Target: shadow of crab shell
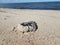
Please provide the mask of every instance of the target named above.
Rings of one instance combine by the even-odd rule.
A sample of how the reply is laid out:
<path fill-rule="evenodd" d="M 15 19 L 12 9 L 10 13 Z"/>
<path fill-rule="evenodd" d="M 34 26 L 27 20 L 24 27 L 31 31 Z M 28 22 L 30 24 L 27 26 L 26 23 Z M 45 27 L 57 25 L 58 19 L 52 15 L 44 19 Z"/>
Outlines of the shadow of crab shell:
<path fill-rule="evenodd" d="M 23 26 L 19 24 L 18 24 L 16 28 L 18 30 L 21 32 L 27 32 L 28 31 L 28 27 L 27 26 Z"/>

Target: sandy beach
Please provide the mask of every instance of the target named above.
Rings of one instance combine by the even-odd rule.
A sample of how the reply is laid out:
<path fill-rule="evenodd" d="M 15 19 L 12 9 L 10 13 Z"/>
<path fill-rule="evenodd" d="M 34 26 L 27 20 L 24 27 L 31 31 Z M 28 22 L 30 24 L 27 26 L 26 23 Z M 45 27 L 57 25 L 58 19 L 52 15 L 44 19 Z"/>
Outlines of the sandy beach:
<path fill-rule="evenodd" d="M 0 45 L 60 45 L 60 10 L 37 10 L 23 9 L 6 9 L 0 8 Z M 28 32 L 24 33 L 24 34 L 19 31 L 20 30 L 15 31 L 13 30 L 15 26 L 16 26 L 20 23 L 25 21 L 35 21 L 36 22 L 38 26 L 38 30 L 35 32 Z"/>

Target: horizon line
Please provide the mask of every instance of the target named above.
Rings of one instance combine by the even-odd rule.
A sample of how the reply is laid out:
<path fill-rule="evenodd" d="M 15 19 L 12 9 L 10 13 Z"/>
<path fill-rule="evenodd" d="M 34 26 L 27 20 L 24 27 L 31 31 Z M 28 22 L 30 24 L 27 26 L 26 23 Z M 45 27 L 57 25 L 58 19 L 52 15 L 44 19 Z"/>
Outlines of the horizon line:
<path fill-rule="evenodd" d="M 10 2 L 13 3 L 40 3 L 38 2 Z M 41 1 L 41 3 L 48 2 L 60 2 L 60 1 L 43 1 L 45 2 Z M 4 4 L 5 3 L 0 3 L 0 4 Z M 9 1 L 8 3 L 10 3 Z M 7 2 L 6 1 L 6 3 L 7 3 Z"/>

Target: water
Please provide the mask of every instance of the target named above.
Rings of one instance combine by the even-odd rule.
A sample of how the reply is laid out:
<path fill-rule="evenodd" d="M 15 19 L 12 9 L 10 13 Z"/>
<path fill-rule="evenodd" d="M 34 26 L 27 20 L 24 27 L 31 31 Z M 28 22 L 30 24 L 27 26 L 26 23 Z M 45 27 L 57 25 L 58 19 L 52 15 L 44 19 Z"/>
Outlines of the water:
<path fill-rule="evenodd" d="M 51 9 L 56 10 L 60 10 L 60 2 L 32 2 L 30 3 L 7 3 L 3 4 L 5 3 L 1 4 L 0 3 L 0 8 L 8 8 L 21 9 Z"/>

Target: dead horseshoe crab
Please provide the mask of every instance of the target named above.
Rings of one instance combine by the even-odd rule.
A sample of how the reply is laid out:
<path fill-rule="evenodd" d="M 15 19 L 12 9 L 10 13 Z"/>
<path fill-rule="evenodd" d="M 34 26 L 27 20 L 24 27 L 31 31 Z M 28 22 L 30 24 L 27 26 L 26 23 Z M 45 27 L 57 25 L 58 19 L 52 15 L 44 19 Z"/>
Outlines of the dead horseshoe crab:
<path fill-rule="evenodd" d="M 36 22 L 34 21 L 31 21 L 27 22 L 23 22 L 19 24 L 18 23 L 17 30 L 20 30 L 22 32 L 35 32 L 38 28 L 38 26 Z"/>

